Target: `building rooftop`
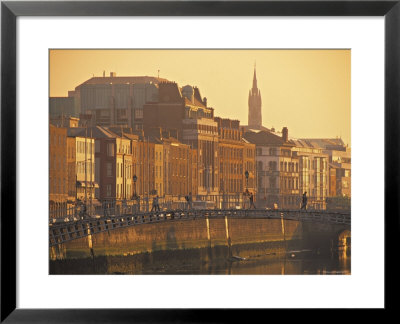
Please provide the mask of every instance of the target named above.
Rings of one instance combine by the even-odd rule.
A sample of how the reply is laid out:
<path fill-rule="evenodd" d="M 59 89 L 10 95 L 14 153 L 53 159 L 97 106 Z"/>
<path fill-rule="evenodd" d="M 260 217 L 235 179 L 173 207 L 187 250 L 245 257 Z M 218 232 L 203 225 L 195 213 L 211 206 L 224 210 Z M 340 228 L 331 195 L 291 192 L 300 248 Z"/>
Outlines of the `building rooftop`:
<path fill-rule="evenodd" d="M 87 127 L 87 131 L 85 127 L 69 128 L 68 131 L 68 135 L 69 137 L 73 137 L 104 138 L 116 138 L 121 137 L 102 126 L 96 126 L 94 127 Z"/>
<path fill-rule="evenodd" d="M 243 136 L 244 139 L 251 143 L 258 145 L 274 145 L 289 146 L 293 146 L 295 145 L 291 141 L 287 142 L 283 142 L 285 141 L 280 137 L 268 131 L 246 131 Z"/>
<path fill-rule="evenodd" d="M 197 106 L 198 107 L 206 108 L 206 106 L 196 98 L 194 97 L 193 96 L 193 101 L 189 100 L 188 98 L 184 97 L 185 103 L 185 105 Z"/>
<path fill-rule="evenodd" d="M 82 83 L 75 88 L 75 90 L 79 90 L 83 85 L 108 84 L 112 83 L 115 84 L 123 84 L 144 83 L 152 83 L 157 84 L 161 82 L 165 82 L 169 80 L 166 79 L 149 76 L 119 76 L 121 77 L 113 76 L 106 76 L 102 77 L 93 77 Z"/>
<path fill-rule="evenodd" d="M 304 141 L 313 147 L 318 148 L 334 150 L 341 150 L 346 148 L 346 146 L 341 138 L 308 138 L 306 139 L 299 139 L 303 141 Z"/>
<path fill-rule="evenodd" d="M 245 125 L 239 125 L 242 127 L 247 131 L 258 132 L 262 131 L 266 131 L 271 132 L 271 130 L 263 126 L 258 126 L 260 127 Z"/>

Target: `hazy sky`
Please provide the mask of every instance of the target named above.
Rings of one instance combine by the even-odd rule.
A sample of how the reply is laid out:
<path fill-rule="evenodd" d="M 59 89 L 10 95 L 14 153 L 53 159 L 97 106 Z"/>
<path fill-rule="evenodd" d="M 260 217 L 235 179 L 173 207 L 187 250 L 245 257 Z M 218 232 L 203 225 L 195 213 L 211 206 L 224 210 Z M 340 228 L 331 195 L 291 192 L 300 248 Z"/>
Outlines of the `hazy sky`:
<path fill-rule="evenodd" d="M 116 72 L 117 76 L 157 76 L 160 69 L 160 77 L 177 82 L 180 87 L 188 84 L 199 87 L 201 95 L 208 98 L 208 105 L 215 109 L 215 116 L 240 120 L 241 124 L 248 125 L 248 94 L 252 84 L 254 65 L 256 61 L 258 87 L 261 91 L 263 126 L 280 130 L 285 126 L 289 128 L 289 137 L 304 138 L 310 137 L 329 138 L 341 137 L 346 144 L 351 144 L 350 115 L 351 91 L 351 50 L 50 50 L 50 96 L 67 96 L 67 92 L 93 76 L 102 76 L 105 69 L 107 76 L 111 72 Z"/>

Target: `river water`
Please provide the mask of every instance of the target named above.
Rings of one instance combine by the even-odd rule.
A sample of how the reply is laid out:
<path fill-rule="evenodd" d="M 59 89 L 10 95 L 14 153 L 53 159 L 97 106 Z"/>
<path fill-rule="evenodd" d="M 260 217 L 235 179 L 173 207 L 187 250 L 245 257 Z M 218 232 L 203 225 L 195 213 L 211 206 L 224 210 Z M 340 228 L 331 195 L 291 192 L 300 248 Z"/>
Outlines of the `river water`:
<path fill-rule="evenodd" d="M 259 246 L 234 249 L 229 253 L 226 247 L 215 247 L 211 249 L 199 249 L 188 251 L 161 251 L 136 255 L 106 255 L 87 257 L 89 258 L 54 260 L 50 261 L 50 274 L 164 274 L 175 274 L 180 275 L 191 274 L 238 275 L 242 274 L 281 275 L 347 275 L 351 274 L 351 250 L 350 246 L 321 249 L 306 249 L 299 244 L 299 248 L 265 245 Z"/>

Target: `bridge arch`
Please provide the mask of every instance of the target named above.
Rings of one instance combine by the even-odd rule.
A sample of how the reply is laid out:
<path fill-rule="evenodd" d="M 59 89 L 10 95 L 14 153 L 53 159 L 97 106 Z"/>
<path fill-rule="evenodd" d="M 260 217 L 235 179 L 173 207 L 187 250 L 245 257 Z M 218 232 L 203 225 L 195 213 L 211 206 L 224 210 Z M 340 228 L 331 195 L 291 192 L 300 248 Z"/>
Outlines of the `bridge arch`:
<path fill-rule="evenodd" d="M 351 243 L 351 230 L 347 229 L 342 229 L 338 234 L 338 246 L 349 246 Z"/>

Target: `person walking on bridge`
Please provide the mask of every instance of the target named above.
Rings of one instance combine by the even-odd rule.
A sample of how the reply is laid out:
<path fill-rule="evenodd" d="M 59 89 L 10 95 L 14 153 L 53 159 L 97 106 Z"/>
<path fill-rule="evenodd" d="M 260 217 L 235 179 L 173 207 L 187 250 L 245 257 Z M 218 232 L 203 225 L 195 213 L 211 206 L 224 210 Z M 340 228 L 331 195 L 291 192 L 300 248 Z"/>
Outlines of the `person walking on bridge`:
<path fill-rule="evenodd" d="M 137 202 L 135 203 L 134 204 L 134 209 L 135 213 L 140 212 L 140 196 L 136 194 L 131 198 L 135 201 Z"/>
<path fill-rule="evenodd" d="M 307 192 L 304 192 L 303 196 L 302 197 L 302 202 L 301 211 L 302 209 L 307 210 Z"/>
<path fill-rule="evenodd" d="M 151 211 L 156 211 L 156 207 L 157 209 L 156 204 L 156 198 L 154 195 L 152 203 L 152 207 Z"/>
<path fill-rule="evenodd" d="M 160 211 L 159 198 L 158 194 L 156 197 L 155 206 L 156 204 L 156 210 L 159 211 Z"/>
<path fill-rule="evenodd" d="M 159 200 L 159 199 L 158 195 L 154 197 L 153 200 L 152 207 L 151 211 L 160 211 Z"/>
<path fill-rule="evenodd" d="M 104 216 L 109 216 L 107 215 L 108 213 L 108 205 L 106 201 L 103 201 L 103 212 Z"/>
<path fill-rule="evenodd" d="M 253 193 L 250 193 L 249 200 L 250 200 L 250 204 L 249 208 L 250 210 L 253 206 L 254 209 L 256 209 L 256 207 L 254 203 L 254 198 Z"/>
<path fill-rule="evenodd" d="M 190 191 L 189 194 L 190 195 L 185 196 L 185 200 L 187 201 L 187 208 L 188 210 L 192 209 L 192 195 Z"/>
<path fill-rule="evenodd" d="M 193 193 L 189 192 L 188 199 L 188 205 L 189 209 L 192 209 L 192 194 Z"/>

